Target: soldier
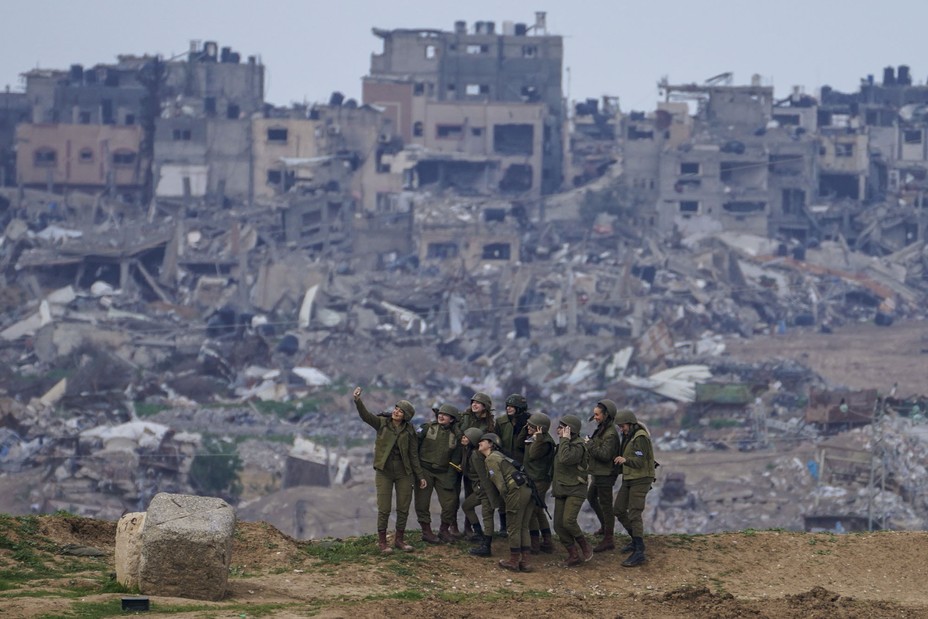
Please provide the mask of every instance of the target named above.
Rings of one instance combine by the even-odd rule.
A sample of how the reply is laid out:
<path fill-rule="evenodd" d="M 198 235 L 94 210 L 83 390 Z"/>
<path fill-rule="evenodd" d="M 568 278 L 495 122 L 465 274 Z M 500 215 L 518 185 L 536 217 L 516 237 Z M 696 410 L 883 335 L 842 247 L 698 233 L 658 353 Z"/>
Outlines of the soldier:
<path fill-rule="evenodd" d="M 478 443 L 484 433 L 477 427 L 465 429 L 461 442 L 465 447 L 462 459 L 462 470 L 465 482 L 469 482 L 472 492 L 464 499 L 462 506 L 466 521 L 472 523 L 474 536 L 470 540 L 478 543 L 469 551 L 472 556 L 492 556 L 492 542 L 494 531 L 494 513 L 497 506 L 496 502 L 497 497 L 495 492 L 491 497 L 485 490 L 489 485 L 484 455 L 478 451 Z M 475 512 L 477 506 L 481 506 L 483 527 Z"/>
<path fill-rule="evenodd" d="M 527 436 L 526 426 L 528 421 L 529 415 L 527 411 L 527 401 L 525 397 L 519 394 L 512 394 L 506 398 L 506 412 L 495 419 L 496 428 L 495 432 L 500 438 L 504 454 L 522 463 L 524 459 L 525 443 Z"/>
<path fill-rule="evenodd" d="M 506 398 L 506 413 L 495 418 L 496 429 L 495 433 L 500 437 L 503 454 L 516 460 L 521 464 L 524 459 L 525 441 L 527 434 L 525 429 L 528 417 L 526 399 L 521 394 L 512 394 Z M 505 510 L 500 510 L 500 533 L 508 530 Z"/>
<path fill-rule="evenodd" d="M 549 432 L 551 421 L 545 413 L 536 412 L 531 414 L 527 423 L 527 430 L 529 437 L 526 442 L 524 469 L 534 482 L 539 497 L 543 503 L 551 485 L 554 459 L 557 447 Z M 550 523 L 544 507 L 534 505 L 529 527 L 532 555 L 540 552 L 553 553 Z"/>
<path fill-rule="evenodd" d="M 495 422 L 493 416 L 493 407 L 491 397 L 485 393 L 477 392 L 472 396 L 469 407 L 463 412 L 459 421 L 459 429 L 463 432 L 472 427 L 480 429 L 482 434 L 495 432 Z M 473 490 L 469 479 L 463 478 L 463 487 L 465 500 L 472 494 Z M 465 516 L 464 535 L 473 533 L 472 522 Z M 474 442 L 474 449 L 478 446 Z"/>
<path fill-rule="evenodd" d="M 592 559 L 593 551 L 577 522 L 579 513 L 585 499 L 588 479 L 589 457 L 585 444 L 579 435 L 582 427 L 581 419 L 573 415 L 566 415 L 560 422 L 557 428 L 557 434 L 560 438 L 554 462 L 554 473 L 552 485 L 552 493 L 555 499 L 554 528 L 568 552 L 568 559 L 561 565 L 568 568 Z"/>
<path fill-rule="evenodd" d="M 614 534 L 615 520 L 613 510 L 613 487 L 617 479 L 620 466 L 613 461 L 619 453 L 619 437 L 614 422 L 617 407 L 614 401 L 604 398 L 595 405 L 590 421 L 596 421 L 598 425 L 586 442 L 590 455 L 590 470 L 591 480 L 587 495 L 587 500 L 600 521 L 600 531 L 603 537 L 599 544 L 593 548 L 594 552 L 601 552 L 615 549 Z"/>
<path fill-rule="evenodd" d="M 419 461 L 415 432 L 410 423 L 415 413 L 413 405 L 407 400 L 398 401 L 390 415 L 375 415 L 367 410 L 361 399 L 362 389 L 357 386 L 353 393 L 353 399 L 360 418 L 377 432 L 374 451 L 374 462 L 378 515 L 377 520 L 378 542 L 381 552 L 387 553 L 393 551 L 387 543 L 386 530 L 388 525 L 394 491 L 396 495 L 396 532 L 393 547 L 405 551 L 411 551 L 413 547 L 405 543 L 404 537 L 414 485 L 418 481 L 419 488 L 426 488 L 426 483 Z"/>
<path fill-rule="evenodd" d="M 504 502 L 509 530 L 507 530 L 510 547 L 510 556 L 508 560 L 499 560 L 499 566 L 509 570 L 529 572 L 533 571 L 528 562 L 530 554 L 529 521 L 531 515 L 530 506 L 532 499 L 532 492 L 528 479 L 516 463 L 501 452 L 501 441 L 495 433 L 483 434 L 479 442 L 479 451 L 485 458 L 485 462 L 489 483 L 487 493 L 498 492 Z"/>
<path fill-rule="evenodd" d="M 418 439 L 419 457 L 426 483 L 426 487 L 415 490 L 415 509 L 422 532 L 423 541 L 434 544 L 454 541 L 450 529 L 452 522 L 456 520 L 457 502 L 455 491 L 458 479 L 457 472 L 454 467 L 460 467 L 462 449 L 460 443 L 461 431 L 455 426 L 459 416 L 459 410 L 451 404 L 443 404 L 438 408 L 433 410 L 436 416 L 436 420 L 421 425 L 417 431 Z M 433 488 L 437 494 L 441 511 L 441 523 L 437 537 L 431 529 L 431 519 L 430 506 Z"/>
<path fill-rule="evenodd" d="M 615 463 L 621 465 L 623 480 L 620 488 L 616 496 L 614 510 L 616 517 L 631 537 L 631 542 L 621 549 L 622 552 L 632 552 L 621 565 L 632 568 L 645 562 L 645 552 L 642 514 L 645 508 L 646 496 L 650 490 L 654 480 L 656 467 L 650 435 L 646 427 L 638 421 L 634 413 L 628 409 L 617 412 L 615 421 L 622 433 L 620 448 L 621 455 L 615 457 Z"/>

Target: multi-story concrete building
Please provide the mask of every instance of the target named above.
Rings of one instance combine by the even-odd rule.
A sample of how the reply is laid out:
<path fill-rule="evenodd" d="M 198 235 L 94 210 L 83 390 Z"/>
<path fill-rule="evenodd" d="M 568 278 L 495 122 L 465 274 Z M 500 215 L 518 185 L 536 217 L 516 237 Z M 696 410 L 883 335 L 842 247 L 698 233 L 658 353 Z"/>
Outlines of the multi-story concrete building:
<path fill-rule="evenodd" d="M 141 182 L 139 153 L 142 134 L 139 126 L 43 124 L 19 124 L 16 132 L 17 154 L 17 183 L 26 186 L 56 190 L 64 188 L 71 189 L 129 191 L 137 189 Z"/>
<path fill-rule="evenodd" d="M 494 178 L 484 186 L 495 183 L 540 195 L 558 190 L 562 186 L 564 114 L 561 83 L 562 37 L 547 34 L 544 13 L 537 13 L 534 25 L 504 22 L 499 32 L 494 22 L 476 22 L 470 31 L 464 21 L 456 21 L 454 31 L 427 29 L 373 30 L 383 41 L 383 52 L 372 56 L 370 73 L 363 80 L 363 102 L 383 107 L 406 144 L 443 145 L 443 153 L 466 152 L 471 161 L 437 165 L 447 173 L 476 174 Z M 522 117 L 518 122 L 499 122 L 505 108 Z M 495 157 L 499 155 L 519 155 L 524 159 L 517 163 Z M 532 186 L 526 188 L 525 178 L 532 178 Z M 477 162 L 476 157 L 486 157 L 486 162 Z M 532 145 L 532 152 L 527 154 L 527 143 Z"/>
<path fill-rule="evenodd" d="M 191 42 L 190 50 L 181 58 L 162 60 L 153 56 L 120 55 L 114 64 L 100 64 L 88 69 L 76 64 L 66 71 L 38 69 L 25 73 L 26 93 L 33 123 L 49 123 L 61 127 L 72 124 L 142 126 L 142 149 L 138 154 L 142 168 L 153 165 L 156 195 L 177 196 L 182 178 L 190 180 L 194 195 L 217 194 L 251 195 L 250 117 L 264 106 L 264 68 L 255 55 L 242 62 L 239 54 L 214 42 Z"/>

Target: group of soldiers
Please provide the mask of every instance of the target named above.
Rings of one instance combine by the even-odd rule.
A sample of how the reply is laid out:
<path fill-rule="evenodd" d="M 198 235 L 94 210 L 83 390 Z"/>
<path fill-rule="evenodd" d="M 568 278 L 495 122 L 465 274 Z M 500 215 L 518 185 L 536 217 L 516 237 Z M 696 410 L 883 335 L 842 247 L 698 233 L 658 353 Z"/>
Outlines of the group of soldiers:
<path fill-rule="evenodd" d="M 569 568 L 590 560 L 594 553 L 615 550 L 615 520 L 622 524 L 630 539 L 620 551 L 630 553 L 621 565 L 631 568 L 646 562 L 642 515 L 647 494 L 654 482 L 656 465 L 648 430 L 629 409 L 618 410 L 616 403 L 608 398 L 597 401 L 588 420 L 596 422 L 596 429 L 587 437 L 581 436 L 583 422 L 577 415 L 564 415 L 555 427 L 557 442 L 550 434 L 552 420 L 542 412 L 529 413 L 526 398 L 518 393 L 506 397 L 506 413 L 495 417 L 492 400 L 486 393 L 475 393 L 464 412 L 447 403 L 433 409 L 435 419 L 413 427 L 414 407 L 408 400 L 399 400 L 390 413 L 372 414 L 361 401 L 362 389 L 357 386 L 352 396 L 360 418 L 377 431 L 374 453 L 378 542 L 381 552 L 412 551 L 404 536 L 411 503 L 426 543 L 449 543 L 467 536 L 476 544 L 469 553 L 476 556 L 490 556 L 496 530 L 494 513 L 499 512 L 500 534 L 509 540 L 509 558 L 498 561 L 503 569 L 530 572 L 530 555 L 553 552 L 552 527 L 569 554 L 561 565 Z M 577 522 L 584 501 L 588 501 L 600 523 L 598 545 L 592 546 Z M 432 530 L 430 506 L 433 490 L 441 509 L 438 533 Z M 396 533 L 391 547 L 386 535 L 395 495 Z M 548 515 L 545 498 L 550 489 L 555 501 L 553 518 Z M 464 530 L 458 529 L 458 511 L 464 512 Z M 620 490 L 612 492 L 621 474 Z"/>

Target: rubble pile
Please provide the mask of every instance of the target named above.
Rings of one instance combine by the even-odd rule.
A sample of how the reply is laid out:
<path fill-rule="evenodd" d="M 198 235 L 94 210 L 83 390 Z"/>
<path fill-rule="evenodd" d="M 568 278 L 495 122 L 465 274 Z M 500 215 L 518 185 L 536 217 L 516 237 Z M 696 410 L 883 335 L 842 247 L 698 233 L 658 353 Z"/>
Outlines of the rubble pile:
<path fill-rule="evenodd" d="M 612 233 L 577 238 L 553 205 L 547 221 L 529 220 L 503 203 L 446 194 L 419 194 L 418 226 L 458 236 L 485 234 L 480 213 L 501 211 L 497 234 L 517 240 L 518 255 L 506 260 L 466 257 L 397 262 L 371 271 L 346 252 L 317 257 L 286 241 L 280 218 L 267 208 L 211 208 L 195 203 L 158 202 L 148 214 L 102 201 L 91 219 L 79 208 L 60 209 L 53 225 L 33 215 L 57 195 L 28 192 L 28 208 L 9 212 L 0 254 L 7 310 L 0 319 L 0 350 L 7 393 L 22 402 L 19 425 L 6 425 L 1 441 L 7 469 L 37 465 L 35 438 L 50 455 L 73 458 L 67 466 L 45 462 L 58 480 L 45 497 L 89 504 L 82 492 L 114 492 L 128 509 L 150 490 L 183 491 L 183 466 L 153 466 L 77 436 L 90 428 L 137 422 L 140 409 L 168 409 L 171 431 L 303 436 L 328 440 L 343 435 L 367 439 L 371 433 L 346 410 L 344 395 L 349 385 L 362 384 L 381 393 L 384 408 L 401 395 L 426 408 L 443 400 L 463 405 L 474 391 L 485 391 L 498 401 L 508 393 L 523 392 L 535 408 L 556 415 L 587 412 L 590 400 L 606 393 L 654 416 L 658 449 L 718 449 L 749 440 L 762 447 L 758 433 L 710 432 L 711 411 L 680 435 L 680 419 L 704 382 L 744 382 L 772 413 L 764 430 L 774 438 L 816 436 L 797 420 L 804 402 L 795 394 L 824 381 L 797 363 L 736 364 L 724 356 L 723 337 L 746 337 L 804 325 L 829 329 L 843 322 L 885 316 L 922 317 L 926 289 L 918 267 L 925 259 L 923 247 L 880 258 L 861 256 L 828 242 L 807 250 L 802 260 L 784 254 L 776 242 L 747 235 L 701 234 L 666 245 L 651 237 L 627 234 L 618 219 Z M 92 455 L 99 450 L 142 472 L 99 485 L 110 473 Z M 49 423 L 47 412 L 55 411 L 69 422 Z M 751 424 L 743 406 L 734 416 Z"/>

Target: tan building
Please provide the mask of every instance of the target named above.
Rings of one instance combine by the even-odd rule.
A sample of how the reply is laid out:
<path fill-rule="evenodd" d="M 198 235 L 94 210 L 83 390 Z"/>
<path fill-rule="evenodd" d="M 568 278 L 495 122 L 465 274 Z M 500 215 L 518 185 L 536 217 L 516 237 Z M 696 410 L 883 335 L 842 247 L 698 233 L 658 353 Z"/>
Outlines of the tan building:
<path fill-rule="evenodd" d="M 21 185 L 96 190 L 109 186 L 116 188 L 135 188 L 140 185 L 142 165 L 139 156 L 142 129 L 137 125 L 130 126 L 75 124 L 20 124 L 16 130 L 17 168 L 17 180 Z"/>

